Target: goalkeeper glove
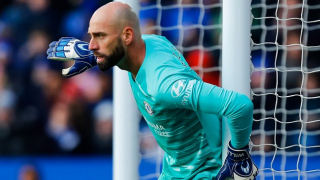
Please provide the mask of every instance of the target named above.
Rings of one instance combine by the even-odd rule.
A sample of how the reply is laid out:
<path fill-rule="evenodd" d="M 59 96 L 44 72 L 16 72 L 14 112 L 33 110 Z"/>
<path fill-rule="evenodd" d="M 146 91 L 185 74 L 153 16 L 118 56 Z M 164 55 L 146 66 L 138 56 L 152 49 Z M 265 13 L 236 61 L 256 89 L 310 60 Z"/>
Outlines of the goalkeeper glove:
<path fill-rule="evenodd" d="M 235 180 L 254 180 L 258 173 L 258 169 L 256 165 L 253 162 L 249 153 L 249 147 L 248 145 L 241 149 L 235 149 L 231 146 L 231 142 L 229 142 L 227 157 L 225 160 L 224 164 L 220 170 L 216 177 L 216 180 L 224 180 L 228 178 L 231 178 Z"/>
<path fill-rule="evenodd" d="M 55 41 L 50 43 L 49 48 L 47 51 L 47 58 L 53 60 L 60 60 L 64 61 L 71 60 L 75 60 L 75 63 L 70 67 L 62 70 L 62 75 L 66 77 L 71 77 L 73 76 L 81 73 L 88 69 L 89 69 L 97 65 L 96 58 L 93 54 L 93 52 L 88 49 L 89 45 L 89 43 L 70 37 L 64 37 L 59 39 L 59 41 Z"/>

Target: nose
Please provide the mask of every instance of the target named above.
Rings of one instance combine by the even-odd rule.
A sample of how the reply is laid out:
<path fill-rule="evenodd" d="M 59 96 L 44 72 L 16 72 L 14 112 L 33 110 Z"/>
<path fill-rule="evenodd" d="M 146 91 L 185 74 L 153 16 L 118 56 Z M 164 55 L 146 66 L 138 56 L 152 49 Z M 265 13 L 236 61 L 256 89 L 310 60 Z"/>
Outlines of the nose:
<path fill-rule="evenodd" d="M 98 50 L 99 48 L 98 44 L 97 43 L 94 39 L 95 38 L 91 38 L 89 45 L 89 50 Z"/>

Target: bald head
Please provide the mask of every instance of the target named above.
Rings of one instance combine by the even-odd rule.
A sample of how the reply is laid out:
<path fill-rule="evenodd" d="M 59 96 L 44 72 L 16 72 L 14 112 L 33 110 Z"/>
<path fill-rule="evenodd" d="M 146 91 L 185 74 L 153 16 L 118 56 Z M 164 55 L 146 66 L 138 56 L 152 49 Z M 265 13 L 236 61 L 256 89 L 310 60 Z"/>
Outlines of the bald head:
<path fill-rule="evenodd" d="M 89 45 L 89 49 L 93 51 L 94 54 L 97 58 L 97 64 L 101 70 L 107 70 L 116 65 L 120 68 L 133 72 L 137 71 L 139 66 L 134 64 L 141 63 L 143 60 L 145 45 L 143 40 L 141 36 L 139 25 L 139 20 L 136 13 L 132 9 L 129 5 L 121 2 L 111 2 L 101 7 L 92 15 L 89 26 L 88 33 L 91 37 Z M 137 50 L 140 50 L 139 57 L 137 57 Z"/>
<path fill-rule="evenodd" d="M 119 2 L 115 1 L 117 2 L 112 2 L 100 7 L 100 8 L 96 10 L 94 14 L 92 16 L 90 21 L 90 25 L 99 23 L 109 27 L 110 28 L 112 28 L 118 32 L 121 32 L 124 28 L 128 26 L 134 29 L 135 34 L 141 36 L 139 25 L 139 20 L 136 13 L 135 13 L 129 5 L 122 2 Z"/>

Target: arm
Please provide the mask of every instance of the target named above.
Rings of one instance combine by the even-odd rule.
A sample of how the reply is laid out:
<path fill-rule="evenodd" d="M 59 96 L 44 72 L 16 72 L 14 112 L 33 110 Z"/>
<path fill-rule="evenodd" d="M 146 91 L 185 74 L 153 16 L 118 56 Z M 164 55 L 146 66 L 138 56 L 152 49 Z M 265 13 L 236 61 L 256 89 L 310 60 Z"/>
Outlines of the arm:
<path fill-rule="evenodd" d="M 252 128 L 253 114 L 253 105 L 249 98 L 242 94 L 233 91 L 229 91 L 210 84 L 205 83 L 200 80 L 180 79 L 172 83 L 164 84 L 164 93 L 169 93 L 170 90 L 172 96 L 163 96 L 168 98 L 163 100 L 163 103 L 167 103 L 167 107 L 178 108 L 187 108 L 199 112 L 214 114 L 227 117 L 228 122 L 231 134 L 231 140 L 228 147 L 228 155 L 216 178 L 218 180 L 223 180 L 228 177 L 232 177 L 236 180 L 243 180 L 254 179 L 258 173 L 258 169 L 252 161 L 249 151 L 248 143 Z M 210 124 L 206 118 L 202 123 Z M 217 118 L 211 120 L 217 120 Z M 204 129 L 210 129 L 209 127 Z"/>
<path fill-rule="evenodd" d="M 210 85 L 212 84 L 203 83 L 199 96 L 198 101 L 199 106 L 198 107 L 199 111 L 210 113 L 218 114 L 226 117 L 229 125 L 231 136 L 231 143 L 233 147 L 238 149 L 242 148 L 248 144 L 252 128 L 253 114 L 253 105 L 250 99 L 246 96 L 242 94 L 233 91 L 229 91 L 216 86 Z"/>
<path fill-rule="evenodd" d="M 169 96 L 163 96 L 168 98 L 167 99 L 163 99 L 163 103 L 167 103 L 167 107 L 185 108 L 192 109 L 198 112 L 200 111 L 205 113 L 216 114 L 227 117 L 228 123 L 230 128 L 231 136 L 231 143 L 233 147 L 238 148 L 242 148 L 248 144 L 252 126 L 252 121 L 253 107 L 252 103 L 249 98 L 242 94 L 233 91 L 229 91 L 213 85 L 205 83 L 200 80 L 194 79 L 180 79 L 171 83 L 163 84 L 162 92 L 170 94 Z M 171 94 L 180 94 L 178 96 Z"/>
<path fill-rule="evenodd" d="M 253 162 L 249 153 L 249 148 L 248 143 L 252 128 L 253 110 L 253 105 L 250 99 L 245 95 L 219 88 L 216 87 L 204 86 L 199 97 L 199 109 L 202 110 L 207 111 L 211 108 L 206 106 L 210 100 L 218 101 L 222 105 L 219 110 L 220 114 L 226 116 L 229 125 L 231 136 L 231 140 L 229 144 L 228 149 L 227 157 L 222 167 L 217 175 L 216 180 L 223 180 L 227 178 L 227 177 L 231 177 L 236 180 L 240 180 L 255 179 L 255 177 L 258 173 L 258 169 Z M 214 94 L 218 95 L 218 97 L 212 96 Z M 212 98 L 204 98 L 207 96 Z"/>

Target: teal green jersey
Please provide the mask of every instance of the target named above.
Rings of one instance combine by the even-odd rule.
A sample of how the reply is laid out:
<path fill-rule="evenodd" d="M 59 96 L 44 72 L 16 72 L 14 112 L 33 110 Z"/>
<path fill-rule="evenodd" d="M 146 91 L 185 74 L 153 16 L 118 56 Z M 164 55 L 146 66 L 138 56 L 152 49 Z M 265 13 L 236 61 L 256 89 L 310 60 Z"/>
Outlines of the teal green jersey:
<path fill-rule="evenodd" d="M 199 76 L 190 68 L 184 58 L 176 48 L 165 37 L 154 35 L 143 35 L 142 37 L 146 46 L 146 54 L 143 62 L 134 80 L 130 72 L 129 77 L 132 90 L 139 109 L 145 119 L 160 147 L 164 150 L 163 169 L 159 179 L 164 180 L 185 179 L 202 180 L 214 178 L 218 172 L 221 166 L 221 116 L 226 116 L 231 132 L 231 143 L 236 148 L 241 148 L 247 145 L 251 131 L 253 106 L 250 100 L 244 95 L 231 91 L 226 90 L 210 84 L 203 82 Z"/>

